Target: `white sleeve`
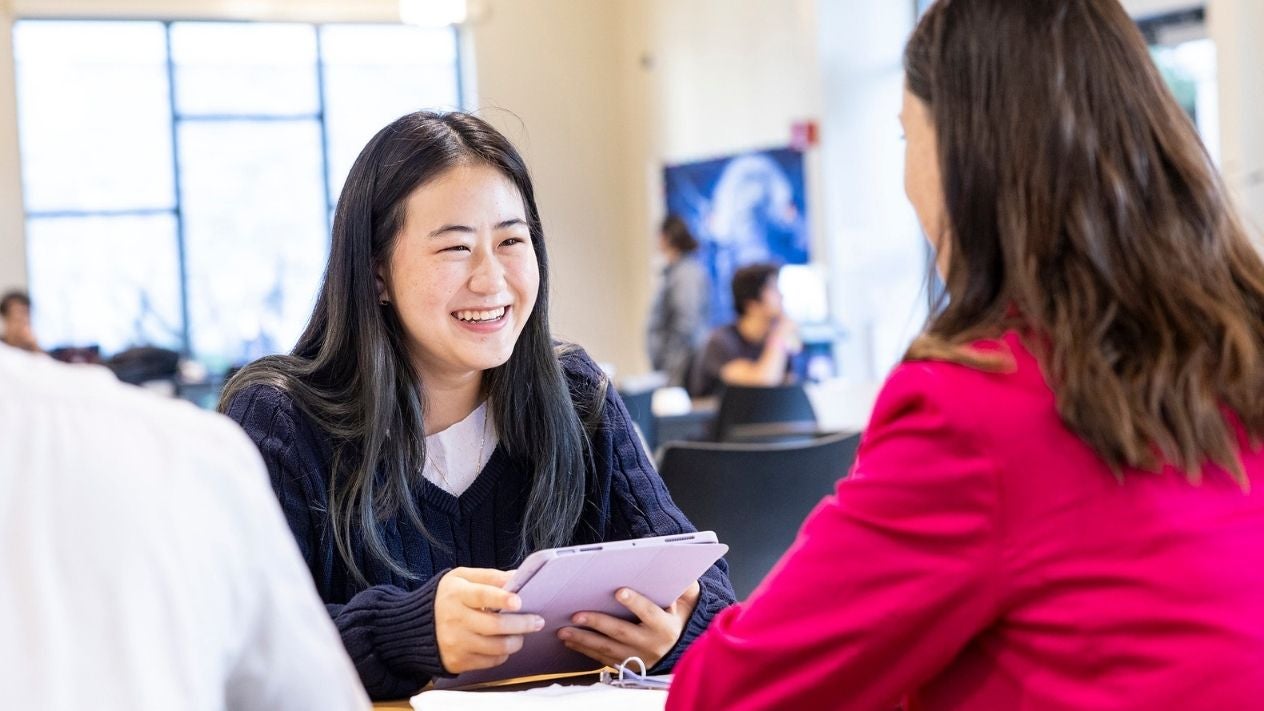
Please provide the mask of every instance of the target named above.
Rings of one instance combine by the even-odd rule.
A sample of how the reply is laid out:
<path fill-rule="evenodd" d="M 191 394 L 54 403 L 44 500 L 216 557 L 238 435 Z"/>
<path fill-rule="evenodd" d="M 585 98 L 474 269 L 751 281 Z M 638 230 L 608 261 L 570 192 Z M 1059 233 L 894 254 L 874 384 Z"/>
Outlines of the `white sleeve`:
<path fill-rule="evenodd" d="M 245 600 L 250 619 L 245 626 L 240 651 L 226 681 L 225 698 L 230 711 L 341 711 L 370 708 L 370 702 L 328 613 L 319 598 L 295 542 L 271 490 L 262 461 L 249 440 L 240 435 L 249 476 L 242 476 L 243 508 L 250 531 L 241 536 L 249 545 L 251 581 L 247 581 L 252 599 Z"/>

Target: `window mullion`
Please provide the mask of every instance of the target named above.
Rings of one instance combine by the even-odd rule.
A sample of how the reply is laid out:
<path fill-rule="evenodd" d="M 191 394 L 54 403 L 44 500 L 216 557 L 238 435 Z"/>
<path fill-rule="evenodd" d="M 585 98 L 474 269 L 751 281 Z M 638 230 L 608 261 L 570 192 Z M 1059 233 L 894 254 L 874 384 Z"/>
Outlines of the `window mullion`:
<path fill-rule="evenodd" d="M 182 204 L 179 125 L 176 96 L 176 75 L 172 44 L 172 22 L 165 22 L 167 71 L 171 125 L 172 159 L 174 199 L 180 296 L 182 353 L 186 357 L 192 357 L 189 316 L 189 289 L 184 214 Z"/>
<path fill-rule="evenodd" d="M 319 123 L 322 155 L 322 191 L 325 197 L 325 210 L 324 215 L 326 240 L 332 240 L 330 218 L 333 209 L 334 201 L 330 188 L 329 133 L 327 125 L 326 99 L 324 75 L 325 62 L 321 34 L 321 25 L 314 26 L 316 45 L 316 63 L 318 102 L 318 119 Z"/>

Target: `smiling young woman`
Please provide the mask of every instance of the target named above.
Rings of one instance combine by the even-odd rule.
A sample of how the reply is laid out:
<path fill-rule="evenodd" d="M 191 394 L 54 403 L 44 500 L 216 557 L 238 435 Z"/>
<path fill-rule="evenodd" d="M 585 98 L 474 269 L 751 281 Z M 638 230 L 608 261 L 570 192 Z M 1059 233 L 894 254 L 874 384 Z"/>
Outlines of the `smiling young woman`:
<path fill-rule="evenodd" d="M 370 140 L 351 170 L 339 201 L 326 275 L 310 322 L 291 355 L 264 358 L 243 369 L 227 386 L 220 406 L 246 430 L 263 454 L 279 499 L 311 572 L 369 692 L 375 698 L 403 697 L 435 677 L 495 666 L 521 647 L 523 636 L 540 628 L 536 616 L 488 612 L 517 609 L 518 599 L 500 587 L 531 549 L 692 531 L 644 454 L 624 407 L 592 360 L 578 347 L 554 343 L 548 325 L 548 263 L 544 235 L 526 165 L 506 139 L 480 119 L 464 114 L 417 113 L 401 117 Z M 666 611 L 635 595 L 625 602 L 640 624 L 591 614 L 584 627 L 562 630 L 566 644 L 604 663 L 636 654 L 665 672 L 733 595 L 722 560 Z"/>

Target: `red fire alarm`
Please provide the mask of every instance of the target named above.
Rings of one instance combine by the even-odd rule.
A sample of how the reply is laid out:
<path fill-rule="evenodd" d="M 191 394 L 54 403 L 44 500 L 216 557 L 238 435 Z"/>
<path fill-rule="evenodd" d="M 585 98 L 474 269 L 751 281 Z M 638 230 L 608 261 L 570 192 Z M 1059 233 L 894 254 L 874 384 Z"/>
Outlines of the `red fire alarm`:
<path fill-rule="evenodd" d="M 815 120 L 805 120 L 792 122 L 790 144 L 791 148 L 801 151 L 805 151 L 810 148 L 815 147 L 818 143 L 818 126 Z"/>

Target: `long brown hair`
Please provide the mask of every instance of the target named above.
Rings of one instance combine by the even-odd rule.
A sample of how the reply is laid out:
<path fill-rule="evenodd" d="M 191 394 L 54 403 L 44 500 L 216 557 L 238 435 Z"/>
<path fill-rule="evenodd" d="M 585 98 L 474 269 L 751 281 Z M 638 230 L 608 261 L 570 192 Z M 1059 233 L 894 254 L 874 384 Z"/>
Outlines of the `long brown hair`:
<path fill-rule="evenodd" d="M 1150 58 L 1140 32 L 1116 0 L 940 0 L 924 15 L 905 50 L 907 89 L 928 106 L 935 127 L 949 232 L 946 296 L 905 358 L 946 357 L 970 363 L 969 341 L 1008 329 L 1017 315 L 1055 393 L 1060 418 L 1118 472 L 1129 466 L 1153 471 L 1171 461 L 1196 481 L 1208 460 L 1228 469 L 1243 486 L 1248 485 L 1226 408 L 1256 440 L 1264 431 L 1264 270 L 1191 123 L 1166 88 Z"/>

